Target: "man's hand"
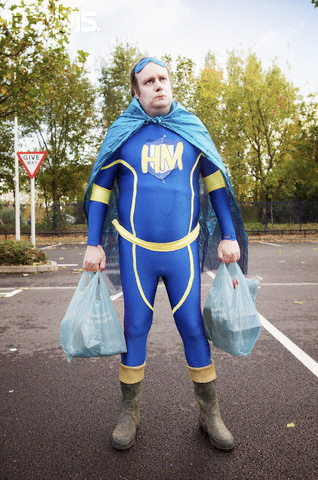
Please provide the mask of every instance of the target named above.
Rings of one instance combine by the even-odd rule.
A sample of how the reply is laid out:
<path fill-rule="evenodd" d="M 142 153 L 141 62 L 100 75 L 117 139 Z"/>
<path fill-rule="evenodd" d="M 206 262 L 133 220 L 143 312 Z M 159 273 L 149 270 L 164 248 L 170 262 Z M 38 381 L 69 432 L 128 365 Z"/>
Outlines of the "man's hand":
<path fill-rule="evenodd" d="M 226 263 L 234 263 L 239 260 L 240 256 L 240 249 L 239 245 L 237 241 L 229 240 L 223 240 L 219 243 L 218 250 L 218 257 L 221 262 Z"/>
<path fill-rule="evenodd" d="M 88 245 L 85 254 L 83 262 L 83 267 L 85 271 L 92 271 L 96 272 L 99 270 L 101 271 L 105 269 L 106 263 L 106 258 L 104 250 L 101 245 L 95 246 Z"/>

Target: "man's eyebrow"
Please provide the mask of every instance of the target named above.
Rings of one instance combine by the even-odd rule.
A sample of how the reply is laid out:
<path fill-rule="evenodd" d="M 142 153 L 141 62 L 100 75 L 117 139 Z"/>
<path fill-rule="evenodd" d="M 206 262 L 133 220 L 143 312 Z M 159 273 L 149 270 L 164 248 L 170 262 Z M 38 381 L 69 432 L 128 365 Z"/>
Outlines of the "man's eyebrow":
<path fill-rule="evenodd" d="M 144 80 L 144 83 L 148 82 L 150 80 L 154 80 L 156 77 L 156 75 L 152 75 L 148 77 L 147 76 Z M 167 75 L 165 74 L 161 74 L 157 76 L 159 76 L 159 78 L 167 78 Z"/>
<path fill-rule="evenodd" d="M 152 80 L 156 77 L 152 75 L 153 76 L 146 77 L 144 81 L 145 83 L 149 81 L 150 80 Z"/>

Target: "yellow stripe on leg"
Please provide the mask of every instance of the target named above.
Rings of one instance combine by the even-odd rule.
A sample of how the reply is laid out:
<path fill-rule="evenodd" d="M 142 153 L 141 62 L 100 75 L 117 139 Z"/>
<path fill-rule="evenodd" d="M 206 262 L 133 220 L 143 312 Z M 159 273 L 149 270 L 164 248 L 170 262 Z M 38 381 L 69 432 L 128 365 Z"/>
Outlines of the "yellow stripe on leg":
<path fill-rule="evenodd" d="M 120 362 L 119 369 L 119 379 L 122 383 L 129 384 L 134 384 L 139 382 L 143 380 L 144 376 L 144 371 L 146 363 L 146 362 L 143 364 L 139 366 L 132 367 L 128 366 L 125 365 Z"/>
<path fill-rule="evenodd" d="M 191 380 L 196 382 L 199 383 L 207 383 L 212 381 L 216 379 L 216 375 L 214 362 L 212 361 L 210 365 L 204 367 L 198 368 L 188 366 L 189 371 Z"/>
<path fill-rule="evenodd" d="M 175 307 L 173 308 L 172 312 L 173 316 L 177 310 L 181 307 L 187 298 L 192 287 L 194 276 L 194 267 L 193 256 L 192 251 L 190 245 L 187 246 L 188 250 L 190 263 L 190 275 L 187 287 L 181 299 Z"/>

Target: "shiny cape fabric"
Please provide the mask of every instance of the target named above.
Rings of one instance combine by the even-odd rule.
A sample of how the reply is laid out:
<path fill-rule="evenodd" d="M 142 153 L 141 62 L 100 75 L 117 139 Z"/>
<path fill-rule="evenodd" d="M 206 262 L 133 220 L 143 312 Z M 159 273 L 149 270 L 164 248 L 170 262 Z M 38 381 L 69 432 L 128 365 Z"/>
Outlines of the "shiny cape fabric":
<path fill-rule="evenodd" d="M 247 274 L 248 258 L 248 242 L 241 215 L 227 171 L 221 158 L 206 128 L 198 118 L 176 102 L 172 102 L 171 110 L 166 116 L 149 117 L 144 111 L 135 97 L 124 113 L 112 124 L 107 133 L 100 149 L 89 179 L 84 201 L 84 212 L 88 214 L 89 201 L 94 180 L 101 167 L 106 165 L 116 158 L 117 151 L 128 139 L 145 125 L 151 123 L 158 124 L 178 134 L 201 151 L 205 157 L 220 169 L 225 179 L 230 200 L 233 222 L 241 251 L 241 257 L 239 263 L 243 272 Z M 199 238 L 200 248 L 200 259 L 201 271 L 206 270 L 216 269 L 220 263 L 217 257 L 217 246 L 222 237 L 216 215 L 203 185 L 200 191 L 203 192 L 200 199 L 201 210 L 200 215 L 200 234 Z M 105 221 L 103 241 L 107 259 L 107 266 L 110 270 L 114 285 L 118 284 L 115 278 L 118 274 L 118 262 L 117 233 L 111 225 L 111 220 L 117 217 L 117 207 L 118 187 L 114 186 L 108 211 Z"/>

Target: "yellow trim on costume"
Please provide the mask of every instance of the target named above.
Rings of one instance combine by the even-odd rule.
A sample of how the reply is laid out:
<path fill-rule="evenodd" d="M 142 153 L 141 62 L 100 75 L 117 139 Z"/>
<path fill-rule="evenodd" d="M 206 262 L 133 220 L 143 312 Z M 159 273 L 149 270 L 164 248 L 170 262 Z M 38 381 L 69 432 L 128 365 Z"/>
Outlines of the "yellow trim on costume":
<path fill-rule="evenodd" d="M 217 170 L 216 172 L 206 177 L 204 177 L 204 180 L 205 186 L 208 192 L 209 193 L 214 190 L 226 187 L 225 182 L 223 176 L 220 170 Z"/>
<path fill-rule="evenodd" d="M 144 373 L 146 362 L 143 364 L 139 366 L 132 367 L 128 366 L 125 365 L 120 362 L 119 369 L 119 379 L 122 383 L 129 384 L 134 384 L 139 382 L 142 381 L 144 377 Z"/>
<path fill-rule="evenodd" d="M 207 383 L 216 379 L 216 375 L 214 362 L 212 361 L 210 365 L 204 367 L 198 368 L 188 366 L 189 371 L 191 380 L 196 382 L 199 383 Z"/>
<path fill-rule="evenodd" d="M 127 167 L 133 174 L 134 178 L 132 204 L 131 206 L 130 217 L 131 228 L 133 233 L 128 232 L 124 227 L 123 228 L 115 218 L 112 222 L 115 228 L 121 236 L 132 243 L 133 267 L 136 281 L 138 289 L 142 298 L 148 307 L 152 310 L 155 310 L 146 297 L 142 288 L 137 268 L 136 249 L 136 245 L 140 246 L 146 249 L 154 251 L 165 252 L 174 251 L 186 247 L 188 248 L 190 265 L 190 276 L 187 287 L 181 299 L 172 311 L 173 315 L 178 310 L 185 301 L 192 287 L 194 276 L 194 269 L 193 256 L 190 244 L 198 237 L 200 228 L 199 223 L 192 231 L 190 231 L 193 219 L 194 207 L 194 200 L 193 175 L 196 167 L 202 154 L 200 154 L 197 159 L 192 169 L 190 177 L 191 199 L 191 210 L 189 228 L 189 233 L 183 238 L 173 242 L 160 243 L 152 242 L 148 242 L 137 237 L 134 224 L 134 216 L 137 192 L 137 181 L 138 179 L 136 171 L 124 160 L 117 160 L 106 166 L 101 168 L 101 170 L 109 168 L 116 164 L 120 163 Z"/>
<path fill-rule="evenodd" d="M 162 252 L 168 252 L 178 250 L 187 246 L 191 243 L 198 237 L 200 229 L 200 224 L 198 223 L 196 227 L 189 234 L 182 238 L 178 240 L 170 242 L 164 242 L 160 243 L 156 242 L 151 242 L 141 239 L 127 231 L 124 227 L 120 225 L 117 219 L 114 219 L 112 222 L 115 228 L 120 235 L 124 238 L 132 243 L 148 250 Z"/>
<path fill-rule="evenodd" d="M 91 195 L 90 200 L 91 200 L 106 204 L 108 205 L 111 193 L 111 190 L 105 188 L 98 185 L 94 183 L 93 186 Z"/>
<path fill-rule="evenodd" d="M 190 275 L 187 287 L 182 297 L 176 306 L 171 310 L 173 315 L 183 304 L 188 296 L 190 291 L 192 287 L 194 276 L 194 267 L 193 256 L 192 251 L 190 245 L 190 241 L 187 245 L 189 254 L 190 268 Z M 189 228 L 188 235 L 185 239 L 191 235 L 198 229 L 198 233 L 196 235 L 194 239 L 198 237 L 199 231 L 199 223 L 191 233 L 191 228 L 193 220 L 194 208 L 194 202 L 195 194 L 193 186 L 193 175 L 198 163 L 202 153 L 200 153 L 197 158 L 195 163 L 191 171 L 190 177 L 191 199 L 191 208 Z"/>
<path fill-rule="evenodd" d="M 201 152 L 198 156 L 196 161 L 191 171 L 190 178 L 191 197 L 191 212 L 190 216 L 189 231 L 188 231 L 190 234 L 190 230 L 192 225 L 194 209 L 194 199 L 195 195 L 193 185 L 193 174 L 196 167 L 202 154 Z"/>
<path fill-rule="evenodd" d="M 131 227 L 133 234 L 128 234 L 133 236 L 133 238 L 137 238 L 134 223 L 134 217 L 136 201 L 137 193 L 137 185 L 138 177 L 136 172 L 134 168 L 129 164 L 125 160 L 119 159 L 104 167 L 102 167 L 102 170 L 111 167 L 116 164 L 121 164 L 127 167 L 133 174 L 134 179 L 133 186 L 133 193 L 131 206 L 130 217 L 130 221 Z M 133 266 L 134 272 L 137 285 L 139 291 L 142 298 L 148 307 L 152 310 L 154 310 L 153 306 L 150 303 L 147 299 L 142 288 L 137 268 L 136 251 L 136 247 L 134 242 L 132 246 Z M 116 224 L 117 220 L 114 220 L 113 223 L 116 229 Z"/>
<path fill-rule="evenodd" d="M 190 266 L 190 276 L 188 284 L 186 289 L 181 299 L 177 305 L 173 308 L 172 313 L 173 314 L 178 310 L 185 301 L 191 289 L 193 283 L 194 275 L 194 269 L 193 256 L 192 251 L 190 245 L 186 246 L 188 247 Z"/>
<path fill-rule="evenodd" d="M 142 288 L 142 287 L 138 273 L 137 267 L 136 252 L 136 244 L 134 243 L 132 244 L 133 254 L 133 267 L 134 269 L 136 282 L 141 296 L 144 301 L 149 308 L 153 311 L 154 311 L 154 308 L 150 303 L 146 297 Z"/>
<path fill-rule="evenodd" d="M 122 164 L 128 168 L 133 174 L 134 178 L 133 191 L 132 203 L 131 207 L 130 216 L 131 227 L 134 234 L 135 236 L 134 218 L 134 214 L 136 201 L 137 191 L 137 178 L 138 180 L 137 174 L 133 167 L 132 168 L 130 164 L 123 160 L 119 159 L 106 166 L 101 168 L 101 170 L 108 169 L 106 168 L 111 168 L 113 165 L 121 163 Z"/>

